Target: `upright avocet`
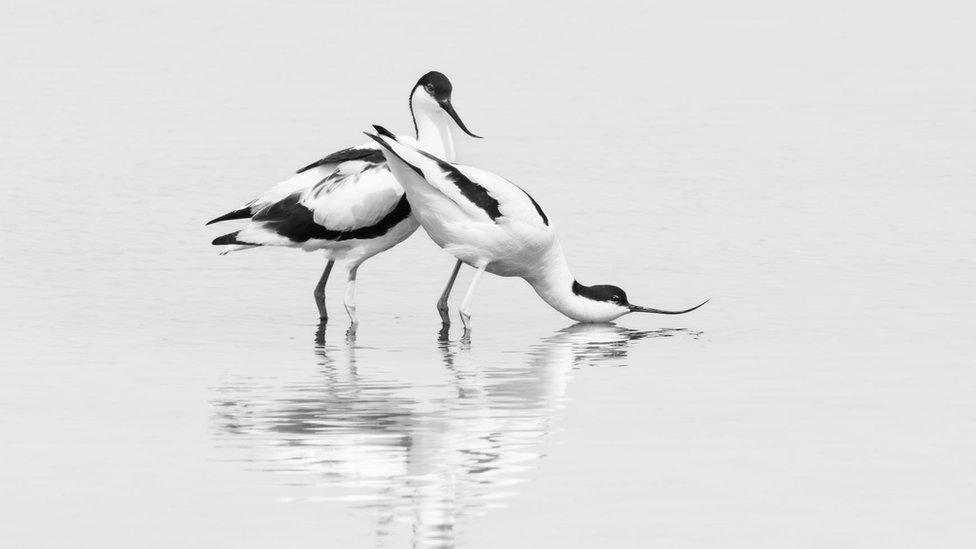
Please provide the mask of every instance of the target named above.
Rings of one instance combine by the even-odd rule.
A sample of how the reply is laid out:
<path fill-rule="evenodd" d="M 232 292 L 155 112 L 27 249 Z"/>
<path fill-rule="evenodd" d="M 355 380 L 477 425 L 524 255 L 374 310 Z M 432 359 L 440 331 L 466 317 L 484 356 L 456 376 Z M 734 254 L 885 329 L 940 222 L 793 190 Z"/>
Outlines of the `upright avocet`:
<path fill-rule="evenodd" d="M 459 260 L 475 268 L 476 272 L 460 308 L 460 314 L 467 333 L 470 329 L 470 308 L 473 292 L 482 273 L 486 271 L 500 276 L 524 278 L 545 302 L 566 316 L 581 322 L 607 322 L 632 312 L 667 314 L 683 314 L 701 307 L 705 302 L 686 310 L 670 311 L 632 305 L 621 288 L 610 285 L 587 286 L 578 282 L 572 274 L 548 218 L 538 203 L 521 188 L 495 174 L 482 169 L 452 164 L 428 152 L 420 150 L 381 127 L 374 126 L 378 135 L 366 134 L 383 146 L 383 152 L 394 173 L 403 186 L 418 221 L 437 244 Z"/>
<path fill-rule="evenodd" d="M 333 153 L 299 170 L 296 175 L 272 188 L 242 207 L 212 220 L 208 224 L 229 220 L 250 218 L 250 223 L 242 229 L 216 238 L 213 245 L 231 245 L 224 253 L 260 246 L 283 246 L 300 248 L 306 251 L 325 250 L 327 264 L 313 293 L 321 319 L 327 319 L 324 295 L 325 286 L 335 260 L 346 260 L 348 280 L 344 304 L 353 324 L 358 323 L 355 307 L 355 284 L 358 268 L 366 259 L 391 248 L 407 238 L 419 227 L 402 188 L 390 171 L 379 146 L 372 142 Z M 421 77 L 411 91 L 409 105 L 415 128 L 415 137 L 399 137 L 401 141 L 453 160 L 455 152 L 450 126 L 452 119 L 462 131 L 473 137 L 451 104 L 452 84 L 443 73 L 432 71 Z M 447 300 L 460 266 L 459 260 L 437 304 L 444 324 L 449 323 Z"/>

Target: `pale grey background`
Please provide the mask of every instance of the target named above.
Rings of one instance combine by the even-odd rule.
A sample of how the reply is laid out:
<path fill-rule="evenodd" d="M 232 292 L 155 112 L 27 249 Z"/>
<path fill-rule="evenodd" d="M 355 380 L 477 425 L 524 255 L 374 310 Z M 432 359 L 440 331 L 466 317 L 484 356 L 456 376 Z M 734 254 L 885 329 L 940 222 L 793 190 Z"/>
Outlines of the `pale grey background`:
<path fill-rule="evenodd" d="M 322 2 L 44 3 L 7 1 L 0 6 L 0 141 L 2 366 L 0 384 L 0 545 L 7 547 L 403 547 L 412 542 L 477 547 L 961 547 L 976 538 L 976 454 L 973 355 L 976 199 L 976 42 L 968 3 L 906 3 L 604 2 L 568 5 Z M 334 319 L 319 347 L 311 294 L 323 259 L 291 250 L 260 250 L 219 258 L 208 241 L 225 231 L 202 225 L 325 153 L 357 143 L 372 122 L 408 132 L 407 94 L 418 77 L 431 68 L 451 76 L 460 115 L 484 141 L 461 140 L 461 160 L 498 171 L 531 191 L 553 220 L 580 281 L 621 284 L 636 302 L 674 309 L 710 296 L 713 302 L 688 317 L 624 317 L 617 328 L 559 332 L 571 322 L 544 306 L 521 281 L 488 277 L 478 292 L 472 348 L 437 343 L 433 303 L 453 263 L 421 233 L 361 268 L 359 295 L 362 326 L 355 344 L 345 342 L 339 276 L 328 288 Z"/>

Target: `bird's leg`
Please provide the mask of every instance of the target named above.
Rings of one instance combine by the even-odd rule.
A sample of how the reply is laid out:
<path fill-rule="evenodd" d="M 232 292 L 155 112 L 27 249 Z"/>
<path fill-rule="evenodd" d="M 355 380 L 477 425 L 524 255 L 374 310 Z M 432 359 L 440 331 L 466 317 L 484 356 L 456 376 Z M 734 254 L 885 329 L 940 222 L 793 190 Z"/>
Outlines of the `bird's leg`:
<path fill-rule="evenodd" d="M 450 325 L 449 311 L 448 306 L 448 299 L 460 269 L 462 263 L 459 259 L 455 265 L 451 275 L 436 305 L 438 311 L 442 320 L 442 325 L 446 327 Z"/>
<path fill-rule="evenodd" d="M 325 344 L 326 329 L 327 325 L 327 320 L 320 320 L 316 331 L 314 340 L 317 347 L 323 348 Z"/>
<path fill-rule="evenodd" d="M 358 269 L 358 265 L 350 265 L 348 271 L 348 277 L 344 302 L 347 313 L 349 315 L 351 323 L 354 326 L 358 324 L 358 319 L 356 314 L 355 293 L 356 280 Z"/>
<path fill-rule="evenodd" d="M 472 279 L 467 292 L 463 300 L 459 311 L 462 322 L 464 326 L 464 337 L 466 338 L 470 336 L 471 326 L 471 321 L 470 306 L 475 288 L 480 278 L 486 267 L 486 265 L 481 265 L 476 271 Z"/>
<path fill-rule="evenodd" d="M 329 260 L 322 274 L 318 283 L 315 288 L 313 293 L 320 316 L 320 320 L 327 321 L 328 317 L 325 302 L 325 287 L 331 271 L 334 264 L 334 260 Z"/>

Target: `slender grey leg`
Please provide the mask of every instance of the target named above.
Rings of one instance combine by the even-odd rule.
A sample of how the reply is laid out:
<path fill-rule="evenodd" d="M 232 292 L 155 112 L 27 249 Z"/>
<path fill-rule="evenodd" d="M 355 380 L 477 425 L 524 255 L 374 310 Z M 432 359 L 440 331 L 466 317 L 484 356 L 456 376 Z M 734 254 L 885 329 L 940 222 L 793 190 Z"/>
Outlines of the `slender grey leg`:
<path fill-rule="evenodd" d="M 445 288 L 436 305 L 444 326 L 450 326 L 450 321 L 448 305 L 448 299 L 460 269 L 462 263 L 459 259 L 455 265 Z"/>
<path fill-rule="evenodd" d="M 325 302 L 325 287 L 335 261 L 329 260 L 313 293 L 319 312 L 320 320 L 327 321 L 328 317 Z"/>
<path fill-rule="evenodd" d="M 349 268 L 344 304 L 348 315 L 349 315 L 352 327 L 358 326 L 358 318 L 356 314 L 355 295 L 356 281 L 358 270 L 358 265 L 354 265 Z"/>
<path fill-rule="evenodd" d="M 474 291 L 481 276 L 485 271 L 486 265 L 481 265 L 476 271 L 473 277 L 468 290 L 462 302 L 459 312 L 464 328 L 462 339 L 470 339 L 471 327 L 471 320 L 470 307 L 473 297 Z"/>

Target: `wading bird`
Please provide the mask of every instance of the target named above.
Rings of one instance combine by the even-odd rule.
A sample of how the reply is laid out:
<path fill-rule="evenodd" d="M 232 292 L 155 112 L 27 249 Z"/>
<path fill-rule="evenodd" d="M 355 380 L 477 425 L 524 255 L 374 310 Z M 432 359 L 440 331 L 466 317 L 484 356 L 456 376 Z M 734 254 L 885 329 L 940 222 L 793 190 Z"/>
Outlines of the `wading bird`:
<path fill-rule="evenodd" d="M 683 314 L 701 307 L 705 302 L 686 310 L 670 311 L 630 304 L 622 288 L 610 285 L 587 286 L 578 282 L 572 274 L 548 218 L 538 203 L 523 189 L 495 174 L 482 169 L 454 164 L 415 147 L 380 126 L 374 126 L 377 135 L 366 133 L 383 147 L 383 153 L 397 178 L 403 186 L 416 218 L 428 234 L 439 246 L 462 262 L 474 267 L 476 271 L 460 308 L 460 315 L 467 335 L 470 331 L 470 307 L 473 293 L 480 277 L 486 271 L 503 277 L 520 277 L 526 280 L 545 302 L 569 318 L 582 322 L 607 322 L 629 313 Z"/>
<path fill-rule="evenodd" d="M 300 248 L 306 251 L 324 250 L 327 264 L 313 292 L 321 320 L 327 319 L 324 290 L 335 260 L 345 260 L 348 279 L 344 304 L 353 326 L 358 323 L 355 302 L 355 285 L 358 268 L 366 259 L 391 248 L 407 238 L 419 227 L 402 188 L 390 170 L 379 146 L 372 142 L 333 153 L 299 170 L 296 174 L 240 208 L 211 220 L 207 225 L 228 220 L 251 219 L 245 228 L 213 239 L 213 244 L 230 246 L 224 253 L 260 246 L 282 246 Z M 452 84 L 443 73 L 432 71 L 423 76 L 411 90 L 409 104 L 415 131 L 415 137 L 398 137 L 402 141 L 445 158 L 454 159 L 455 151 L 450 125 L 452 120 L 463 131 L 475 138 L 459 117 L 451 103 Z M 444 323 L 448 325 L 447 299 L 461 265 L 458 261 L 437 305 Z"/>

